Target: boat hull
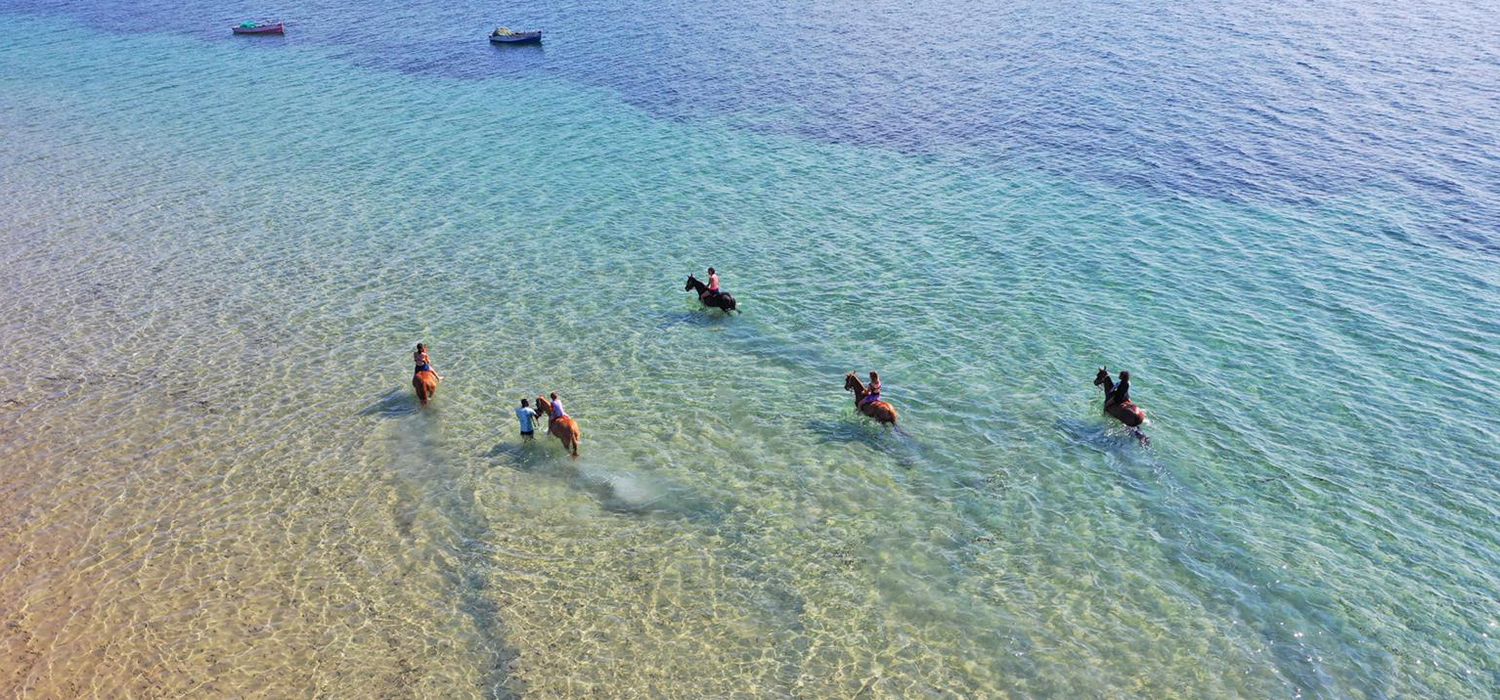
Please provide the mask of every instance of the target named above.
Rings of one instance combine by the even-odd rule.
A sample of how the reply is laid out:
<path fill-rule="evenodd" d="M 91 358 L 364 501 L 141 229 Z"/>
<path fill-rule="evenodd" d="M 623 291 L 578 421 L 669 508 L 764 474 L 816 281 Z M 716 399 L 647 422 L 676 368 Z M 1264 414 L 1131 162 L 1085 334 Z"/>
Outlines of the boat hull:
<path fill-rule="evenodd" d="M 273 25 L 254 27 L 255 28 L 236 27 L 232 27 L 232 33 L 242 35 L 280 35 L 284 34 L 284 26 L 281 22 Z"/>
<path fill-rule="evenodd" d="M 497 35 L 493 34 L 489 36 L 490 42 L 498 44 L 537 44 L 541 43 L 542 31 L 536 31 L 534 32 L 520 32 L 509 35 Z"/>

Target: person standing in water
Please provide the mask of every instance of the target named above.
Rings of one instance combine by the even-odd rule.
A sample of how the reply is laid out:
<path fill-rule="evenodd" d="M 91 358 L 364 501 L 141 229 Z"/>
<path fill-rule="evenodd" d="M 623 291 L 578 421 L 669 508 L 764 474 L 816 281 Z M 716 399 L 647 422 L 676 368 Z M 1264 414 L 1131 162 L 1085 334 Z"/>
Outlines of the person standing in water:
<path fill-rule="evenodd" d="M 515 412 L 519 422 L 521 435 L 524 440 L 531 440 L 534 436 L 534 423 L 537 417 L 535 410 L 530 407 L 528 399 L 521 399 L 520 406 Z"/>
<path fill-rule="evenodd" d="M 430 357 L 426 346 L 422 343 L 418 343 L 413 354 L 413 358 L 415 366 L 414 374 L 426 371 L 431 371 L 440 381 L 444 378 L 434 370 L 431 364 Z"/>

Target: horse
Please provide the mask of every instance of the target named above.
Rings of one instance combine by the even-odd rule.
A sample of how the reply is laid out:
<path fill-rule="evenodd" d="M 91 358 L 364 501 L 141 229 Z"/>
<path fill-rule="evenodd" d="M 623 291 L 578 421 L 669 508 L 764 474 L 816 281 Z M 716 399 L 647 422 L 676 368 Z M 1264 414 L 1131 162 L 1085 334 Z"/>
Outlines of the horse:
<path fill-rule="evenodd" d="M 695 275 L 689 275 L 683 291 L 695 291 L 698 295 L 701 303 L 705 306 L 722 309 L 726 314 L 733 312 L 738 312 L 736 302 L 733 296 L 723 291 L 706 298 L 707 285 L 701 281 L 697 279 Z"/>
<path fill-rule="evenodd" d="M 411 381 L 421 406 L 426 407 L 435 395 L 439 382 L 438 378 L 435 372 L 431 370 L 423 370 L 415 373 Z"/>
<path fill-rule="evenodd" d="M 1103 409 L 1104 413 L 1114 418 L 1129 428 L 1131 433 L 1144 444 L 1149 444 L 1149 439 L 1140 429 L 1146 418 L 1146 411 L 1138 406 L 1132 401 L 1128 400 L 1116 403 L 1111 401 L 1111 397 L 1114 391 L 1115 383 L 1106 367 L 1100 367 L 1093 384 L 1103 388 L 1105 399 Z"/>
<path fill-rule="evenodd" d="M 864 400 L 868 393 L 864 385 L 854 372 L 846 374 L 844 389 L 855 393 L 855 406 L 858 411 L 882 424 L 889 424 L 895 426 L 897 422 L 897 410 L 888 403 L 880 400 L 873 401 L 866 403 Z"/>
<path fill-rule="evenodd" d="M 538 396 L 535 402 L 539 413 L 548 418 L 548 433 L 559 439 L 572 458 L 576 459 L 579 455 L 579 445 L 581 441 L 581 431 L 576 422 L 570 417 L 565 415 L 556 419 L 552 418 L 552 404 L 544 397 Z"/>

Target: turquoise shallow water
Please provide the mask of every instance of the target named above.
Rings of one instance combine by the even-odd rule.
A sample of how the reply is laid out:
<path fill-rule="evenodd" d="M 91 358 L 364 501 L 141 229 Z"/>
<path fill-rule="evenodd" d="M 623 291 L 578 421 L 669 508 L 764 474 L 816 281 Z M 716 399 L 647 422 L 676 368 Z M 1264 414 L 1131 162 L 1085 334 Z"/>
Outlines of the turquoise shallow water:
<path fill-rule="evenodd" d="M 4 689 L 23 695 L 229 694 L 642 696 L 1142 696 L 1487 697 L 1500 685 L 1496 396 L 1499 293 L 1486 182 L 1468 182 L 1446 209 L 1416 192 L 1353 183 L 1295 198 L 1081 176 L 1066 147 L 1006 156 L 992 142 L 859 138 L 821 128 L 820 108 L 675 110 L 550 63 L 577 35 L 535 54 L 477 54 L 510 67 L 490 77 L 380 60 L 313 40 L 248 43 L 186 33 L 106 33 L 66 16 L 12 13 L 0 31 L 0 240 L 6 247 L 0 317 L 7 352 L 0 471 Z M 584 429 L 583 458 L 569 462 L 552 440 L 522 445 L 509 410 L 519 397 L 559 391 Z M 1100 417 L 1094 370 L 1130 368 L 1154 443 L 1144 450 Z M 878 368 L 909 436 L 879 431 L 854 414 L 841 375 Z M 695 309 L 681 280 L 709 264 L 720 268 L 746 313 L 730 320 Z M 409 345 L 422 339 L 447 377 L 432 411 L 416 411 L 407 382 Z"/>

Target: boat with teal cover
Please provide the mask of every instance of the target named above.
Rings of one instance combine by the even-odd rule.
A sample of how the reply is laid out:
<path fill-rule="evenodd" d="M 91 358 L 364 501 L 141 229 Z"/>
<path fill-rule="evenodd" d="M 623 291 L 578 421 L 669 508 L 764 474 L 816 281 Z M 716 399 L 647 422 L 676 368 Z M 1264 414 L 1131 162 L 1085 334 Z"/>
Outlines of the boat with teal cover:
<path fill-rule="evenodd" d="M 261 21 L 247 21 L 233 27 L 231 31 L 235 34 L 262 35 L 284 35 L 284 23 L 280 21 L 263 20 Z"/>

